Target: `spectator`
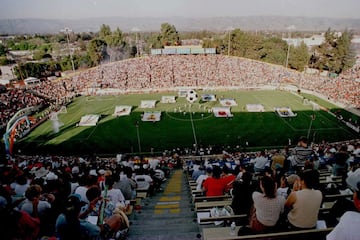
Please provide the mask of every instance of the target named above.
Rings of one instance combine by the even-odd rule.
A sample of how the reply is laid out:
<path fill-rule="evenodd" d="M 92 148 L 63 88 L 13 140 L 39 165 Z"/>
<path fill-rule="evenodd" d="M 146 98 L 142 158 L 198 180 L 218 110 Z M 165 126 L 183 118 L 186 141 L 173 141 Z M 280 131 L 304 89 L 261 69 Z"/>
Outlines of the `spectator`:
<path fill-rule="evenodd" d="M 204 167 L 203 165 L 199 165 L 195 164 L 193 167 L 192 178 L 195 182 L 199 176 L 204 174 L 205 173 L 204 171 Z"/>
<path fill-rule="evenodd" d="M 236 177 L 233 173 L 232 168 L 231 170 L 228 166 L 224 165 L 222 169 L 222 171 L 221 178 L 223 179 L 225 186 L 225 192 L 227 193 L 231 192 L 230 191 L 233 187 L 233 182 L 235 181 Z"/>
<path fill-rule="evenodd" d="M 294 174 L 293 174 L 289 176 L 282 175 L 284 176 L 281 177 L 279 189 L 278 187 L 277 191 L 277 195 L 284 197 L 286 200 L 293 189 L 295 191 L 299 190 L 298 183 L 300 179 L 298 175 Z M 294 185 L 295 181 L 296 183 L 294 187 Z"/>
<path fill-rule="evenodd" d="M 212 176 L 204 180 L 203 185 L 203 192 L 205 192 L 205 195 L 208 196 L 220 196 L 224 194 L 226 185 L 224 181 L 221 177 L 221 169 L 220 167 L 215 165 L 212 170 Z"/>
<path fill-rule="evenodd" d="M 207 167 L 206 169 L 206 173 L 203 174 L 198 177 L 196 181 L 197 185 L 196 190 L 200 191 L 201 189 L 202 191 L 203 184 L 204 180 L 208 178 L 208 177 L 212 175 L 212 169 L 211 167 Z"/>
<path fill-rule="evenodd" d="M 280 168 L 280 169 L 284 169 L 285 157 L 279 150 L 275 150 L 275 152 L 273 156 L 271 158 L 272 162 L 271 160 L 271 168 L 272 170 L 276 170 Z"/>
<path fill-rule="evenodd" d="M 334 162 L 332 170 L 332 174 L 335 176 L 345 176 L 345 178 L 346 178 L 348 166 L 347 161 L 348 160 L 350 156 L 347 151 L 347 148 L 349 148 L 345 145 L 341 145 L 340 149 L 335 153 L 334 158 Z"/>
<path fill-rule="evenodd" d="M 82 198 L 78 194 L 74 194 L 69 196 L 65 205 L 65 209 L 63 213 L 59 215 L 56 221 L 56 237 L 61 240 L 82 239 L 94 239 L 100 236 L 100 231 L 101 231 L 100 227 L 89 222 L 83 219 L 80 219 L 79 216 L 82 205 L 85 204 L 81 199 Z"/>
<path fill-rule="evenodd" d="M 267 176 L 263 176 L 260 180 L 260 186 L 262 193 L 255 191 L 252 196 L 254 202 L 254 206 L 251 213 L 250 224 L 250 228 L 255 232 L 267 232 L 274 228 L 278 221 L 282 212 L 284 211 L 284 205 L 285 199 L 276 195 L 276 183 L 272 178 Z"/>
<path fill-rule="evenodd" d="M 112 202 L 115 207 L 121 206 L 123 209 L 125 206 L 125 198 L 120 189 L 113 188 L 114 182 L 113 177 L 111 176 L 107 176 L 105 180 L 105 186 L 108 186 L 107 194 L 107 198 Z M 103 190 L 102 193 L 103 196 L 105 194 L 105 190 Z"/>
<path fill-rule="evenodd" d="M 255 173 L 263 173 L 265 170 L 266 164 L 268 164 L 269 160 L 266 156 L 265 151 L 263 150 L 259 152 L 256 158 L 251 160 L 250 163 L 253 164 Z"/>
<path fill-rule="evenodd" d="M 32 216 L 34 217 L 41 216 L 45 215 L 51 208 L 51 204 L 46 200 L 48 199 L 44 199 L 41 197 L 42 189 L 39 185 L 30 185 L 26 191 L 25 193 L 25 197 L 26 197 L 25 201 L 20 204 L 20 208 L 21 210 L 26 212 Z M 34 206 L 34 202 L 38 202 L 37 205 L 37 210 L 35 215 L 33 207 Z"/>
<path fill-rule="evenodd" d="M 241 179 L 234 181 L 233 188 L 231 192 L 232 194 L 232 202 L 231 207 L 232 207 L 235 214 L 245 214 L 249 216 L 251 207 L 253 204 L 252 194 L 255 190 L 253 185 L 252 184 L 252 174 L 249 172 L 243 172 Z"/>
<path fill-rule="evenodd" d="M 302 136 L 299 140 L 297 146 L 294 147 L 290 156 L 289 159 L 291 163 L 291 167 L 293 171 L 299 171 L 302 167 L 303 169 L 306 160 L 309 160 L 313 152 L 312 148 L 308 145 L 308 140 L 306 137 Z"/>
<path fill-rule="evenodd" d="M 116 188 L 120 189 L 123 194 L 125 198 L 125 200 L 131 200 L 136 198 L 136 191 L 137 185 L 136 181 L 131 178 L 132 174 L 132 169 L 129 167 L 124 167 L 124 172 L 119 175 L 119 181 L 118 181 L 114 184 L 114 188 Z"/>
<path fill-rule="evenodd" d="M 360 181 L 358 181 L 356 185 L 353 186 L 354 191 L 353 200 L 354 209 L 350 211 L 346 211 L 341 217 L 339 222 L 332 231 L 328 234 L 326 239 L 329 240 L 339 240 L 337 239 L 346 240 L 352 240 L 359 239 L 359 234 L 360 212 Z"/>
<path fill-rule="evenodd" d="M 307 170 L 299 174 L 300 180 L 298 183 L 294 183 L 294 186 L 300 183 L 300 190 L 292 192 L 288 197 L 285 203 L 285 207 L 290 210 L 287 217 L 289 224 L 289 229 L 310 229 L 316 227 L 318 215 L 322 200 L 322 195 L 321 191 L 313 189 L 316 186 L 318 186 L 319 178 L 318 172 L 314 170 Z"/>

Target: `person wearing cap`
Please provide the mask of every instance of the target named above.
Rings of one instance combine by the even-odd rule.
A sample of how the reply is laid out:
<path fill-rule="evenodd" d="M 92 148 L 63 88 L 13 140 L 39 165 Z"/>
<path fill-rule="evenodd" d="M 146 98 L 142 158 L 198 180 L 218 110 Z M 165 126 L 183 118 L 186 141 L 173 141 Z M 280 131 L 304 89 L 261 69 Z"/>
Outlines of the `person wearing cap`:
<path fill-rule="evenodd" d="M 327 235 L 326 239 L 329 240 L 339 240 L 337 239 L 346 240 L 355 240 L 360 239 L 360 234 L 359 230 L 360 222 L 360 181 L 357 182 L 357 183 L 352 186 L 355 191 L 354 190 L 353 198 L 353 202 L 355 209 L 351 211 L 346 211 L 341 217 L 339 222 L 331 232 Z"/>
<path fill-rule="evenodd" d="M 283 196 L 286 200 L 291 191 L 295 191 L 299 190 L 299 184 L 298 184 L 300 180 L 299 176 L 295 174 L 290 174 L 292 175 L 288 176 L 283 175 L 280 180 L 280 185 L 278 189 L 277 190 L 277 195 Z"/>
<path fill-rule="evenodd" d="M 61 240 L 80 239 L 95 239 L 100 237 L 101 228 L 100 227 L 85 220 L 79 218 L 80 212 L 82 207 L 85 203 L 81 200 L 81 196 L 77 194 L 71 194 L 66 201 L 64 211 L 60 214 L 56 220 L 55 229 L 55 234 L 57 238 Z"/>

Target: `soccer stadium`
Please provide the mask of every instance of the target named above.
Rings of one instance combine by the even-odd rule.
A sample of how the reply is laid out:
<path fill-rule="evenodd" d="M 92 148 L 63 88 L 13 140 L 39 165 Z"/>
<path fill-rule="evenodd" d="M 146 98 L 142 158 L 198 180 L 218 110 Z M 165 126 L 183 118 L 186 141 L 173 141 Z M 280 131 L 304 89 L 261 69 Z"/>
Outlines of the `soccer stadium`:
<path fill-rule="evenodd" d="M 315 239 L 320 240 L 359 239 L 360 205 L 360 34 L 359 1 L 292 1 L 238 1 L 234 0 L 178 1 L 152 0 L 126 1 L 106 0 L 20 1 L 2 0 L 0 11 L 0 129 L 0 231 L 2 240 L 232 240 L 247 239 L 270 240 L 290 240 Z"/>
<path fill-rule="evenodd" d="M 94 228 L 102 218 L 108 230 L 101 230 L 104 239 L 154 239 L 144 235 L 152 234 L 168 240 L 175 230 L 177 239 L 246 239 L 251 236 L 255 239 L 269 238 L 273 233 L 274 239 L 300 237 L 323 239 L 333 229 L 334 223 L 331 212 L 334 199 L 344 199 L 351 202 L 352 191 L 346 186 L 354 183 L 345 176 L 338 159 L 339 149 L 343 149 L 346 159 L 351 159 L 348 167 L 355 170 L 359 160 L 359 117 L 356 112 L 360 105 L 358 84 L 346 79 L 329 79 L 325 77 L 304 74 L 279 66 L 237 57 L 224 56 L 203 50 L 203 53 L 177 54 L 172 51 L 100 65 L 94 68 L 77 72 L 70 76 L 34 85 L 26 96 L 27 105 L 9 119 L 4 137 L 6 149 L 37 184 L 27 188 L 39 195 L 42 187 L 52 187 L 54 191 L 64 191 L 52 184 L 63 178 L 62 171 L 72 175 L 70 197 L 72 206 L 82 198 L 81 191 L 86 191 L 86 198 L 92 199 L 89 190 L 104 197 L 114 190 L 120 192 L 119 202 L 109 204 L 105 208 L 85 219 Z M 266 187 L 271 188 L 276 175 L 299 174 L 298 179 L 315 177 L 301 172 L 305 167 L 318 175 L 318 183 L 304 183 L 303 189 L 312 189 L 312 201 L 324 204 L 319 208 L 314 205 L 316 227 L 313 220 L 303 228 L 275 230 L 275 227 L 246 225 L 250 213 L 245 201 L 246 196 L 236 183 L 247 174 L 251 175 L 253 184 L 271 184 Z M 40 235 L 45 236 L 55 233 L 66 236 L 58 216 L 55 227 L 52 219 L 45 225 L 46 217 L 52 217 L 42 210 L 40 214 Z M 211 171 L 214 179 L 221 173 L 220 183 L 225 188 L 218 193 L 207 180 L 199 183 L 198 179 L 207 179 L 206 171 Z M 53 209 L 54 198 L 60 202 L 61 195 L 50 193 L 44 196 L 44 208 Z M 279 186 L 276 199 L 283 205 L 286 198 L 293 198 L 288 192 L 279 192 L 285 185 Z M 36 110 L 46 100 L 53 104 L 46 112 Z M 134 182 L 133 190 L 127 191 L 122 184 Z M 105 211 L 111 206 L 115 207 L 110 214 Z M 329 185 L 335 188 L 339 192 L 330 192 Z M 323 198 L 319 197 L 320 190 L 325 194 Z M 160 228 L 168 222 L 168 229 Z M 13 90 L 14 97 L 21 94 Z M 86 180 L 81 180 L 85 176 L 91 176 Z M 337 162 L 331 167 L 330 161 Z M 281 194 L 287 194 L 284 200 Z"/>
<path fill-rule="evenodd" d="M 38 85 L 33 89 L 43 94 L 52 93 L 49 97 L 67 104 L 52 112 L 50 118 L 38 126 L 13 146 L 14 149 L 19 149 L 24 153 L 32 153 L 33 148 L 44 153 L 93 154 L 140 153 L 161 152 L 175 148 L 202 148 L 211 146 L 221 152 L 224 148 L 235 149 L 254 149 L 281 148 L 290 142 L 295 143 L 300 136 L 306 136 L 314 142 L 328 141 L 333 142 L 350 140 L 358 137 L 358 126 L 350 123 L 358 122 L 358 116 L 346 112 L 340 107 L 359 104 L 356 100 L 348 99 L 340 106 L 335 103 L 343 93 L 328 89 L 337 84 L 329 82 L 329 86 L 323 86 L 324 79 L 305 76 L 282 67 L 240 58 L 212 54 L 200 55 L 158 55 L 126 60 L 97 67 L 80 73 L 68 79 L 63 79 L 49 85 L 48 83 Z M 346 118 L 339 120 L 339 110 Z M 350 87 L 343 91 L 356 91 Z"/>

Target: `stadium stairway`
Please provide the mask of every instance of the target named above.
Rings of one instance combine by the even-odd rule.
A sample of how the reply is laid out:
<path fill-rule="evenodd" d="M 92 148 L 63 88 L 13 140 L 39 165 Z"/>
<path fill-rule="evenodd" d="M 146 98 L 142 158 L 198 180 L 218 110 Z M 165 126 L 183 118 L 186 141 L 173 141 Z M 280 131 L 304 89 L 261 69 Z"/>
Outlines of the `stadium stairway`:
<path fill-rule="evenodd" d="M 164 191 L 162 192 L 158 192 L 153 196 L 143 199 L 141 203 L 141 209 L 135 210 L 129 219 L 131 223 L 129 234 L 127 239 L 132 240 L 199 240 L 201 236 L 198 224 L 194 219 L 194 212 L 189 193 L 189 189 L 185 174 L 182 170 L 178 169 L 171 173 L 171 175 L 166 183 L 163 183 Z"/>

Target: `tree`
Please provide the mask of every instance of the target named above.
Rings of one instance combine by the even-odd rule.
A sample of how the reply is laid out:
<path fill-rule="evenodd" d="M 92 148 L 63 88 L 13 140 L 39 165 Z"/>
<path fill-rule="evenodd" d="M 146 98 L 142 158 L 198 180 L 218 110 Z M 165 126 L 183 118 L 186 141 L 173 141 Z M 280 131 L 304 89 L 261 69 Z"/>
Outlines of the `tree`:
<path fill-rule="evenodd" d="M 6 54 L 6 49 L 4 45 L 0 44 L 0 56 L 5 56 Z"/>
<path fill-rule="evenodd" d="M 78 64 L 79 68 L 87 68 L 91 66 L 92 64 L 92 62 L 90 56 L 87 54 L 80 56 L 79 61 L 78 59 Z"/>
<path fill-rule="evenodd" d="M 110 61 L 115 61 L 123 59 L 127 57 L 128 57 L 130 50 L 127 49 L 127 44 L 124 39 L 124 37 L 122 32 L 118 27 L 117 29 L 105 38 L 107 46 L 107 52 L 110 57 Z"/>
<path fill-rule="evenodd" d="M 105 37 L 105 40 L 108 46 L 117 48 L 120 47 L 124 47 L 126 44 L 125 40 L 124 42 L 124 37 L 122 32 L 118 27 L 115 31 Z"/>
<path fill-rule="evenodd" d="M 180 44 L 180 40 L 179 35 L 174 25 L 170 25 L 169 23 L 163 23 L 161 26 L 161 41 L 163 46 L 169 46 L 178 45 Z"/>
<path fill-rule="evenodd" d="M 111 29 L 109 25 L 102 24 L 100 28 L 99 35 L 99 39 L 104 40 L 102 41 L 106 41 L 106 37 L 110 35 L 111 35 Z"/>
<path fill-rule="evenodd" d="M 287 42 L 277 37 L 272 37 L 270 38 L 264 39 L 263 46 L 263 47 L 260 51 L 260 60 L 271 63 L 280 65 L 284 65 L 284 64 L 286 60 L 286 56 L 288 47 Z"/>
<path fill-rule="evenodd" d="M 87 48 L 87 52 L 90 58 L 92 63 L 91 65 L 94 66 L 98 65 L 105 57 L 106 55 L 106 47 L 107 45 L 105 41 L 98 39 L 94 39 L 90 41 Z"/>
<path fill-rule="evenodd" d="M 337 43 L 337 52 L 336 56 L 337 56 L 340 62 L 341 70 L 344 71 L 351 68 L 355 63 L 356 61 L 356 55 L 355 51 L 352 47 L 351 45 L 351 41 L 353 37 L 353 33 L 348 31 L 349 30 L 345 30 L 341 35 L 338 40 Z"/>
<path fill-rule="evenodd" d="M 325 34 L 325 40 L 322 44 L 317 47 L 313 49 L 313 53 L 311 57 L 311 63 L 314 67 L 319 69 L 320 71 L 325 70 L 334 73 L 340 73 L 345 70 L 351 68 L 355 62 L 355 53 L 351 46 L 351 42 L 353 35 L 347 30 L 340 34 L 334 34 L 336 33 L 329 28 Z"/>
<path fill-rule="evenodd" d="M 289 62 L 288 63 L 290 67 L 290 68 L 295 69 L 299 71 L 303 71 L 306 66 L 308 66 L 309 61 L 310 57 L 308 51 L 307 45 L 303 42 L 301 42 L 300 46 L 296 47 L 291 47 L 290 50 Z"/>
<path fill-rule="evenodd" d="M 155 33 L 151 34 L 147 42 L 149 43 L 149 47 L 154 49 L 163 48 L 163 45 L 161 39 L 161 34 L 156 33 L 154 34 Z"/>

